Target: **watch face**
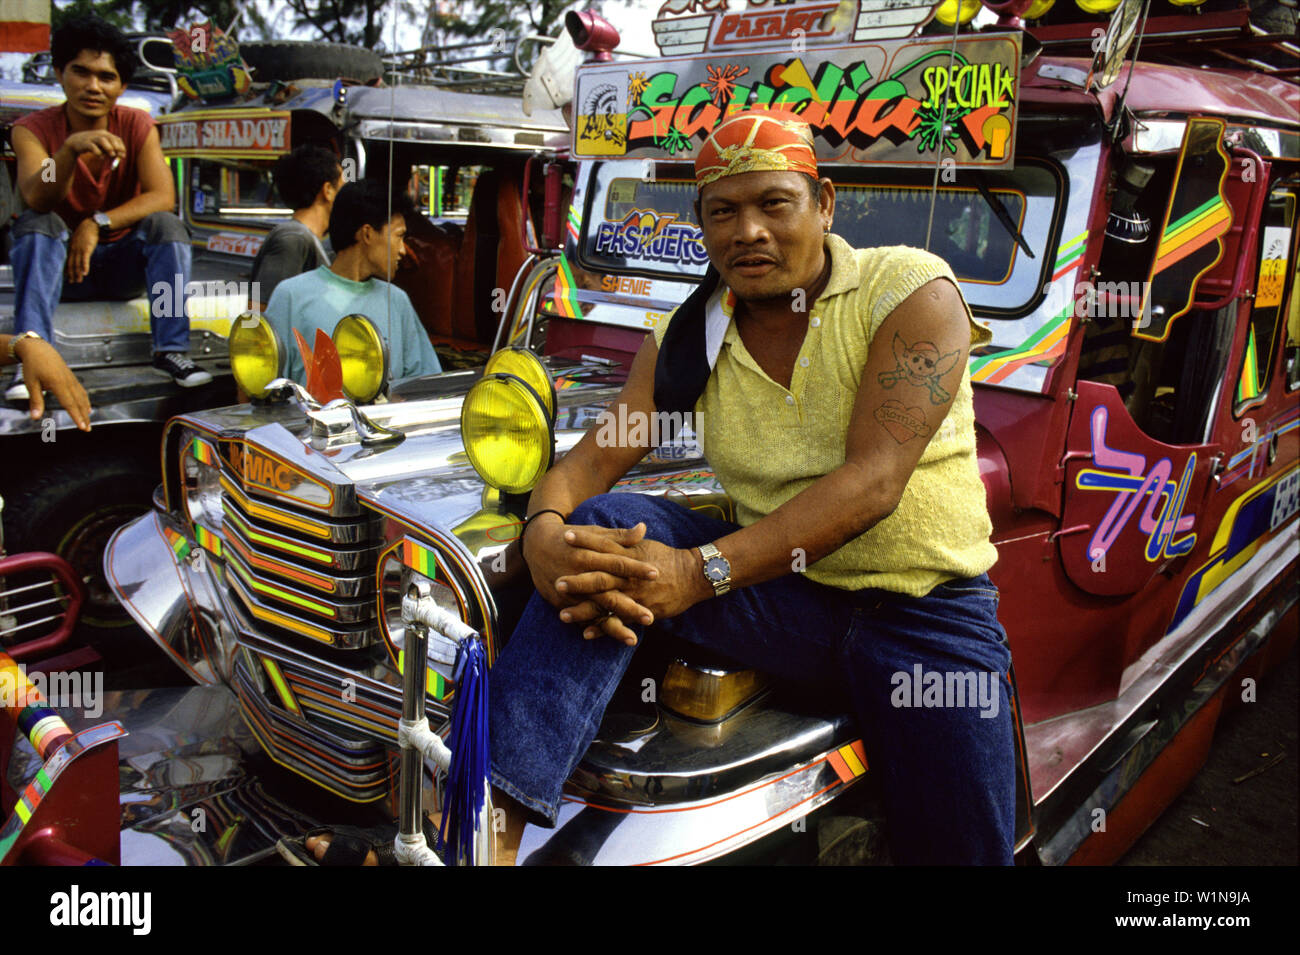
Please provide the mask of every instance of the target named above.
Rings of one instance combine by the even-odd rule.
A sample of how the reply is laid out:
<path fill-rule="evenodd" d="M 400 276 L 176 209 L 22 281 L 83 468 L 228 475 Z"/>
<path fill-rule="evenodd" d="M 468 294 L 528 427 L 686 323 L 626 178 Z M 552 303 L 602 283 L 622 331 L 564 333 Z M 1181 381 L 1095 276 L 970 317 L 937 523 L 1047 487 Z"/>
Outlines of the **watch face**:
<path fill-rule="evenodd" d="M 718 556 L 710 558 L 705 564 L 704 571 L 707 578 L 712 581 L 720 582 L 726 579 L 730 574 L 730 568 L 728 562 L 723 558 Z"/>

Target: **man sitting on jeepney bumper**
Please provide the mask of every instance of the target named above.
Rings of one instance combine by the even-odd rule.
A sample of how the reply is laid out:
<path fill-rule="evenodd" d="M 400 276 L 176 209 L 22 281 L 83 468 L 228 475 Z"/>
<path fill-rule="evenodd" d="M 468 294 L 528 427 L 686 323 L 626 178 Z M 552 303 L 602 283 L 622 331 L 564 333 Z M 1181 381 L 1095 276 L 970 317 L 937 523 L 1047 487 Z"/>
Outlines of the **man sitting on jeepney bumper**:
<path fill-rule="evenodd" d="M 905 247 L 854 249 L 831 232 L 835 195 L 830 179 L 819 179 L 808 126 L 760 113 L 739 113 L 716 128 L 697 157 L 698 212 L 712 269 L 699 289 L 643 342 L 623 391 L 609 409 L 618 421 L 689 411 L 709 463 L 735 503 L 739 524 L 716 519 L 660 497 L 606 491 L 649 450 L 646 442 L 600 440 L 595 426 L 534 488 L 521 538 L 536 591 L 490 673 L 491 780 L 508 816 L 505 853 L 521 837 L 521 818 L 555 827 L 563 787 L 593 740 L 604 711 L 648 623 L 795 684 L 849 700 L 885 804 L 893 860 L 905 864 L 1011 864 L 1014 838 L 1014 760 L 1008 644 L 997 618 L 997 590 L 985 573 L 997 558 L 977 458 L 967 352 L 990 335 L 973 321 L 949 267 L 934 255 Z M 915 705 L 898 690 L 919 668 L 925 674 L 973 674 L 992 689 L 993 706 Z M 307 843 L 321 858 L 328 837 Z"/>
<path fill-rule="evenodd" d="M 190 236 L 175 213 L 175 190 L 152 118 L 144 111 L 115 105 L 134 71 L 134 55 L 126 38 L 116 28 L 93 16 L 71 20 L 53 34 L 51 49 L 53 65 L 67 98 L 65 103 L 29 114 L 15 121 L 10 138 L 17 160 L 18 189 L 27 208 L 13 225 L 12 259 L 15 290 L 15 331 L 53 341 L 52 320 L 59 300 L 129 299 L 147 290 L 150 295 L 154 366 L 184 388 L 208 384 L 213 378 L 188 359 L 189 323 L 183 307 L 177 315 L 173 302 L 183 301 L 190 274 Z M 25 400 L 27 389 L 21 368 L 4 395 L 9 400 Z"/>
<path fill-rule="evenodd" d="M 366 179 L 345 185 L 337 194 L 329 220 L 329 236 L 336 253 L 333 263 L 280 282 L 271 296 L 265 314 L 287 351 L 286 376 L 304 385 L 306 374 L 292 330 L 300 331 L 309 348 L 314 348 L 317 328 L 331 334 L 340 319 L 351 314 L 363 314 L 375 324 L 388 346 L 391 380 L 438 373 L 443 369 L 406 293 L 388 281 L 403 256 L 406 210 L 400 196 L 390 196 L 388 190 L 376 180 Z"/>

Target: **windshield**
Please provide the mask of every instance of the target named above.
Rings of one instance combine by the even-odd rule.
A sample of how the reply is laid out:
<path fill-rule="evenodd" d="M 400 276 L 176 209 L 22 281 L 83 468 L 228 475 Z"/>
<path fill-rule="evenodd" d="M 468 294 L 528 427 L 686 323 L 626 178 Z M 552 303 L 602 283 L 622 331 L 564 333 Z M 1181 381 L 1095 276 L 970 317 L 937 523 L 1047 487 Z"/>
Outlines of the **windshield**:
<path fill-rule="evenodd" d="M 1060 179 L 1050 164 L 1027 162 L 1010 172 L 979 172 L 986 190 L 1005 210 L 1006 218 L 1024 238 L 1033 256 L 1021 249 L 974 181 L 974 173 L 961 171 L 957 182 L 939 182 L 930 223 L 931 174 L 855 170 L 839 179 L 837 170 L 830 173 L 836 191 L 834 231 L 855 247 L 902 245 L 925 248 L 929 226 L 929 248 L 951 265 L 972 305 L 996 317 L 1023 313 L 1041 293 L 1048 243 L 1059 197 Z M 580 262 L 586 269 L 669 278 L 703 275 L 708 261 L 694 211 L 695 185 L 684 165 L 607 161 L 596 170 L 580 246 Z"/>

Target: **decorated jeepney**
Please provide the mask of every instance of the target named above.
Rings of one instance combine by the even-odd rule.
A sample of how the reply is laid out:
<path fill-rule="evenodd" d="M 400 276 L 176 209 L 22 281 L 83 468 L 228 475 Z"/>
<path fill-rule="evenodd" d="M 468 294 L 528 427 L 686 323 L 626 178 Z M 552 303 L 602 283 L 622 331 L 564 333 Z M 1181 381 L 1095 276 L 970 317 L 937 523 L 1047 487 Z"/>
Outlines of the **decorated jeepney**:
<path fill-rule="evenodd" d="M 383 344 L 363 316 L 345 319 L 328 342 L 317 340 L 307 387 L 279 379 L 285 347 L 256 314 L 235 323 L 230 360 L 252 402 L 173 418 L 162 440 L 164 479 L 154 510 L 114 536 L 105 566 L 124 607 L 199 686 L 148 714 L 149 742 L 105 739 L 132 725 L 127 710 L 28 754 L 28 772 L 58 760 L 65 778 L 116 744 L 161 796 L 123 817 L 119 851 L 103 836 L 88 852 L 116 861 L 162 843 L 184 862 L 245 861 L 351 804 L 410 828 L 437 790 L 458 693 L 456 657 L 475 644 L 490 663 L 506 640 L 532 587 L 517 544 L 527 491 L 600 418 L 643 335 L 685 298 L 706 266 L 689 164 L 704 135 L 733 108 L 794 112 L 813 126 L 822 171 L 836 184 L 835 231 L 854 245 L 913 244 L 945 257 L 993 342 L 971 353 L 979 455 L 999 558 L 992 571 L 1013 653 L 1018 766 L 1017 853 L 1022 862 L 1113 862 L 1197 772 L 1223 710 L 1252 698 L 1254 681 L 1294 642 L 1300 457 L 1300 332 L 1296 262 L 1300 143 L 1294 46 L 1254 29 L 1246 6 L 1206 0 L 1195 19 L 1162 1 L 985 3 L 992 30 L 969 27 L 980 5 L 851 1 L 778 5 L 672 0 L 653 23 L 663 58 L 594 57 L 575 73 L 569 152 L 543 159 L 573 164 L 566 217 L 535 205 L 536 235 L 557 236 L 509 281 L 494 354 L 485 367 L 385 387 Z M 852 719 L 761 674 L 650 631 L 568 787 L 557 830 L 527 829 L 519 854 L 602 864 L 682 864 L 783 856 L 824 863 L 878 861 L 886 856 L 872 773 Z M 731 518 L 731 503 L 689 431 L 648 455 L 613 491 L 657 495 Z M 0 834 L 6 861 L 43 850 L 31 822 L 59 781 L 29 789 Z M 249 781 L 247 760 L 269 762 L 343 801 L 309 808 L 270 795 L 270 774 Z M 258 820 L 223 830 L 228 844 L 192 826 L 195 811 Z M 186 760 L 219 753 L 180 786 L 168 775 Z M 569 24 L 580 49 L 600 32 L 589 15 Z M 210 732 L 176 742 L 186 717 Z M 453 308 L 477 307 L 460 289 Z"/>

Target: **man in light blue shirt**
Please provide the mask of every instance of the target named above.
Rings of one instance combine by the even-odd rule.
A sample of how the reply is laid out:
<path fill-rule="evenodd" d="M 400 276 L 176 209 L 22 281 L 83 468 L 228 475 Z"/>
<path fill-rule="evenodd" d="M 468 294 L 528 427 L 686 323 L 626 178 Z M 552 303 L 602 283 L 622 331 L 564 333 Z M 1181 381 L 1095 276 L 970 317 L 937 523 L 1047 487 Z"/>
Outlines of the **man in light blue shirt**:
<path fill-rule="evenodd" d="M 339 320 L 349 314 L 362 314 L 371 320 L 389 345 L 390 381 L 442 372 L 441 365 L 406 293 L 389 282 L 404 252 L 405 214 L 410 205 L 397 196 L 391 198 L 382 184 L 370 179 L 345 185 L 337 194 L 329 221 L 329 237 L 337 253 L 333 263 L 280 282 L 272 293 L 265 315 L 288 351 L 285 376 L 304 384 L 307 376 L 291 329 L 300 331 L 310 347 L 314 347 L 317 328 L 331 334 Z"/>

